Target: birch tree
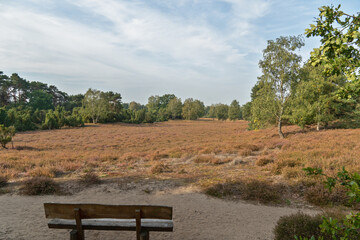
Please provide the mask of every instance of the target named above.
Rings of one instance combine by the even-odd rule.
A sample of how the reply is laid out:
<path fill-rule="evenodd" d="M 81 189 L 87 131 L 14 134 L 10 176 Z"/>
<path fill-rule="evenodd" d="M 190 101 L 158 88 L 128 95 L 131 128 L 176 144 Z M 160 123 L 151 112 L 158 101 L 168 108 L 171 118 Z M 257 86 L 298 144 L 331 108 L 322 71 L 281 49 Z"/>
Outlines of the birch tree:
<path fill-rule="evenodd" d="M 288 105 L 288 101 L 297 84 L 301 60 L 302 58 L 295 51 L 305 45 L 304 44 L 303 39 L 299 36 L 291 36 L 287 37 L 280 37 L 275 40 L 269 40 L 267 46 L 263 51 L 263 60 L 259 60 L 259 65 L 262 70 L 263 75 L 263 79 L 270 83 L 275 94 L 273 100 L 276 106 L 275 114 L 277 119 L 278 131 L 280 138 L 284 138 L 284 135 L 282 131 L 283 118 Z"/>

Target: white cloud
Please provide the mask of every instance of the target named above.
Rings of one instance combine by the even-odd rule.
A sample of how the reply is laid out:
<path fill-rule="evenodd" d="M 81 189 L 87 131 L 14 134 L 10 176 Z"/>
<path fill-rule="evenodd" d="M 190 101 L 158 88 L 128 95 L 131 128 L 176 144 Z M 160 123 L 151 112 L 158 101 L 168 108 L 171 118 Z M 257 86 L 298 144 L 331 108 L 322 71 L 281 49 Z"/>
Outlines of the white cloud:
<path fill-rule="evenodd" d="M 225 0 L 231 7 L 226 24 L 219 29 L 204 21 L 203 16 L 194 16 L 189 20 L 177 15 L 170 15 L 163 11 L 153 8 L 141 1 L 89 0 L 81 0 L 64 3 L 79 8 L 86 13 L 106 20 L 109 24 L 102 29 L 100 24 L 95 25 L 77 21 L 76 16 L 57 15 L 54 11 L 46 12 L 40 6 L 31 8 L 1 4 L 2 13 L 0 17 L 0 60 L 1 66 L 12 71 L 37 73 L 43 76 L 58 76 L 56 81 L 68 91 L 74 93 L 82 91 L 89 86 L 118 91 L 125 95 L 127 90 L 135 92 L 133 96 L 126 100 L 143 100 L 145 96 L 137 96 L 136 88 L 146 88 L 154 94 L 169 91 L 177 92 L 182 96 L 188 95 L 189 89 L 206 84 L 213 85 L 207 87 L 207 93 L 199 91 L 191 97 L 204 99 L 208 104 L 219 88 L 236 81 L 240 82 L 249 79 L 241 79 L 241 74 L 248 77 L 250 71 L 254 70 L 254 61 L 248 58 L 249 54 L 259 54 L 259 46 L 265 40 L 256 33 L 256 27 L 252 22 L 266 14 L 270 5 L 268 1 L 255 0 L 250 3 L 246 1 Z M 200 1 L 177 1 L 178 6 L 169 6 L 175 8 Z M 215 102 L 225 99 L 230 96 L 217 96 Z M 65 81 L 71 81 L 82 89 L 74 89 L 70 83 Z M 157 1 L 161 4 L 169 4 L 169 1 Z M 41 5 L 52 4 L 41 0 Z M 238 96 L 231 96 L 232 100 Z"/>

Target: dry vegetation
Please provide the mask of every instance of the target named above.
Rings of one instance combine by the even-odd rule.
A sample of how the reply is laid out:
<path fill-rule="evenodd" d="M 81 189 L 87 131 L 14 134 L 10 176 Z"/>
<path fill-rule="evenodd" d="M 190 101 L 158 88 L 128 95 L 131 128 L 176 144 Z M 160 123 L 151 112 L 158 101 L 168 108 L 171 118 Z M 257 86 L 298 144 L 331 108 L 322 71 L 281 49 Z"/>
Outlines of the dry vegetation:
<path fill-rule="evenodd" d="M 352 171 L 360 171 L 360 129 L 346 130 L 342 129 L 317 132 L 310 129 L 305 132 L 294 126 L 284 127 L 287 139 L 279 139 L 275 128 L 256 131 L 247 131 L 247 121 L 228 122 L 199 120 L 200 121 L 172 121 L 160 123 L 135 125 L 121 124 L 89 125 L 83 128 L 18 133 L 14 139 L 14 149 L 0 150 L 0 175 L 11 181 L 25 180 L 34 177 L 43 177 L 69 179 L 78 179 L 84 177 L 87 172 L 95 173 L 92 177 L 148 177 L 164 179 L 190 179 L 198 185 L 212 191 L 212 195 L 219 195 L 235 182 L 245 182 L 235 191 L 244 192 L 253 186 L 261 185 L 266 181 L 276 184 L 286 184 L 286 189 L 296 196 L 316 202 L 324 198 L 334 198 L 343 203 L 344 199 L 339 199 L 343 192 L 340 188 L 338 194 L 324 192 L 316 180 L 305 177 L 302 167 L 323 167 L 328 174 L 334 174 L 343 166 Z M 248 197 L 263 202 L 267 202 L 256 197 Z M 269 196 L 277 201 L 278 197 Z M 319 193 L 323 196 L 318 200 Z M 255 182 L 252 186 L 250 182 Z"/>

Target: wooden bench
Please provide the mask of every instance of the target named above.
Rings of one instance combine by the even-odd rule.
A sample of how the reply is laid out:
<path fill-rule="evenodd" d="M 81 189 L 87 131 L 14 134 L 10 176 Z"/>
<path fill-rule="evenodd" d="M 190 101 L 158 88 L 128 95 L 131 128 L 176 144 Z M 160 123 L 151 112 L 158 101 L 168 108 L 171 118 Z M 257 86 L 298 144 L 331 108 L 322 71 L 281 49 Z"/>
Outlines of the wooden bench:
<path fill-rule="evenodd" d="M 91 204 L 78 204 L 56 203 L 44 203 L 44 206 L 46 218 L 51 218 L 48 224 L 48 228 L 67 229 L 73 229 L 70 233 L 70 240 L 84 240 L 84 230 L 106 230 L 129 231 L 136 231 L 136 240 L 148 240 L 150 231 L 173 232 L 172 207 L 162 206 L 132 205 L 113 205 Z"/>

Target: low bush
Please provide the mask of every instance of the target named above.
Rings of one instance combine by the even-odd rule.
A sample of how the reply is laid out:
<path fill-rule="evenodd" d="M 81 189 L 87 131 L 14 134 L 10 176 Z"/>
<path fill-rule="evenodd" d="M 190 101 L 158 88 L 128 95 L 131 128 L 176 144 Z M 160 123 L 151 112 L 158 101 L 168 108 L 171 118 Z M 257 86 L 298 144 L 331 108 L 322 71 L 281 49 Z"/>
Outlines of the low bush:
<path fill-rule="evenodd" d="M 309 203 L 320 206 L 330 205 L 349 205 L 349 201 L 350 199 L 348 195 L 346 193 L 346 189 L 341 186 L 338 186 L 332 189 L 332 192 L 323 185 L 324 184 L 318 183 L 313 186 L 309 187 L 305 192 L 305 198 Z"/>
<path fill-rule="evenodd" d="M 285 188 L 282 184 L 274 184 L 267 182 L 254 179 L 249 180 L 240 181 L 232 182 L 228 182 L 217 184 L 205 189 L 205 193 L 212 196 L 222 198 L 231 197 L 232 199 L 236 198 L 246 200 L 250 200 L 265 204 L 270 203 L 279 203 L 283 202 L 283 195 Z"/>
<path fill-rule="evenodd" d="M 6 186 L 8 182 L 8 179 L 6 177 L 2 176 L 0 176 L 0 188 Z"/>
<path fill-rule="evenodd" d="M 91 171 L 86 173 L 81 176 L 79 182 L 87 186 L 98 184 L 102 183 L 101 182 L 101 181 L 98 175 L 93 172 L 92 173 Z"/>
<path fill-rule="evenodd" d="M 49 178 L 43 177 L 34 177 L 24 182 L 24 185 L 21 187 L 20 192 L 25 195 L 38 195 L 53 194 L 57 194 L 61 193 L 60 187 L 58 183 L 57 183 L 53 180 Z"/>
<path fill-rule="evenodd" d="M 273 231 L 275 236 L 273 240 L 294 240 L 296 236 L 301 236 L 306 237 L 310 239 L 313 235 L 317 240 L 319 236 L 323 236 L 320 229 L 319 225 L 323 222 L 321 215 L 312 216 L 299 212 L 297 213 L 280 217 Z M 330 238 L 324 238 L 327 239 L 332 239 Z"/>

